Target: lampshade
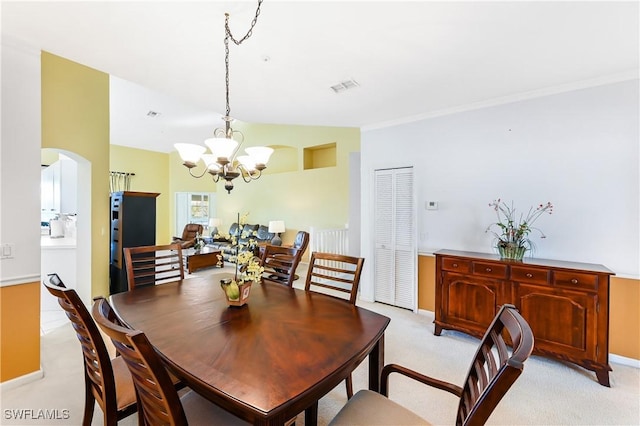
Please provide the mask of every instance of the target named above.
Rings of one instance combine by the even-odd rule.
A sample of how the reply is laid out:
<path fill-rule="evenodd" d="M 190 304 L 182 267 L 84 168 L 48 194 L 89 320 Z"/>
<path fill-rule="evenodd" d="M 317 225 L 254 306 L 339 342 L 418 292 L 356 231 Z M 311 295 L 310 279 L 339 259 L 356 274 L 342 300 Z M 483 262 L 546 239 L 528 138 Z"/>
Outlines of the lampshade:
<path fill-rule="evenodd" d="M 204 141 L 205 145 L 207 145 L 211 151 L 215 158 L 225 158 L 230 159 L 239 143 L 233 139 L 227 138 L 209 138 Z"/>
<path fill-rule="evenodd" d="M 280 220 L 276 220 L 278 221 L 269 221 L 269 232 L 272 233 L 280 233 L 285 232 L 285 226 L 284 221 Z"/>
<path fill-rule="evenodd" d="M 250 157 L 254 160 L 256 164 L 267 164 L 271 155 L 275 151 L 271 148 L 267 147 L 249 147 L 244 149 Z"/>
<path fill-rule="evenodd" d="M 222 222 L 221 219 L 217 218 L 210 218 L 208 224 L 209 227 L 216 227 L 220 226 Z"/>
<path fill-rule="evenodd" d="M 193 144 L 183 143 L 176 143 L 174 145 L 178 152 L 183 162 L 188 163 L 194 164 L 198 162 L 206 150 L 206 148 L 202 146 Z"/>

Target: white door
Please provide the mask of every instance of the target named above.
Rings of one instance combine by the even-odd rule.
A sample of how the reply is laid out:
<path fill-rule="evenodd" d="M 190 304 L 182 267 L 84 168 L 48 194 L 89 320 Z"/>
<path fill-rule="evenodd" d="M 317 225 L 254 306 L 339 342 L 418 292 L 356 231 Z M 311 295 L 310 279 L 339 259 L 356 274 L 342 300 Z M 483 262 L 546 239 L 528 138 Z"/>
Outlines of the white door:
<path fill-rule="evenodd" d="M 406 168 L 375 170 L 374 230 L 375 258 L 374 275 L 375 291 L 374 300 L 408 309 L 415 310 L 416 306 L 417 283 L 416 272 L 416 237 L 413 179 L 413 167 Z"/>

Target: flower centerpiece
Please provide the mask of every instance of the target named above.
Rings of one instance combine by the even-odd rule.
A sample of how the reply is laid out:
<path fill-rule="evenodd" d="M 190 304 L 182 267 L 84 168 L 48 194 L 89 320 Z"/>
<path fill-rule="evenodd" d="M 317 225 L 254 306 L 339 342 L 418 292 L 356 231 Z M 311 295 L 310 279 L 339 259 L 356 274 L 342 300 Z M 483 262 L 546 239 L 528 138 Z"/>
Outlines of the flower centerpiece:
<path fill-rule="evenodd" d="M 254 253 L 253 248 L 255 241 L 250 238 L 243 238 L 247 242 L 243 244 L 232 235 L 231 240 L 235 246 L 235 253 L 230 260 L 235 261 L 235 270 L 234 277 L 221 280 L 221 285 L 230 306 L 243 306 L 247 301 L 249 296 L 252 283 L 260 283 L 264 269 L 261 265 L 260 260 Z M 246 220 L 246 214 L 242 222 L 238 216 L 239 226 L 242 226 Z"/>
<path fill-rule="evenodd" d="M 532 206 L 525 217 L 523 213 L 517 214 L 513 202 L 509 205 L 497 198 L 488 205 L 494 209 L 498 218 L 498 221 L 489 225 L 485 232 L 492 232 L 495 237 L 495 245 L 502 259 L 522 260 L 526 251 L 529 250 L 533 251 L 535 246 L 529 238 L 529 234 L 534 230 L 540 233 L 542 239 L 547 237 L 540 229 L 533 227 L 534 222 L 544 213 L 552 214 L 553 206 L 550 201 L 545 204 L 540 204 L 535 208 Z"/>

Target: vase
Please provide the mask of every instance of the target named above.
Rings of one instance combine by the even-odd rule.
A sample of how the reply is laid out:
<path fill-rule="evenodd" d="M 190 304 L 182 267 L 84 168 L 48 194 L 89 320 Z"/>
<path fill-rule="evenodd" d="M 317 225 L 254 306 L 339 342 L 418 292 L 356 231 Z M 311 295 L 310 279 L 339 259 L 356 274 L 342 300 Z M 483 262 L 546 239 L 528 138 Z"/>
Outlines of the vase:
<path fill-rule="evenodd" d="M 517 260 L 521 261 L 523 258 L 527 248 L 523 246 L 516 246 L 508 245 L 504 246 L 498 245 L 497 247 L 501 259 L 512 260 Z"/>
<path fill-rule="evenodd" d="M 248 281 L 238 285 L 238 295 L 234 298 L 230 298 L 227 290 L 227 286 L 232 285 L 232 280 L 226 279 L 221 281 L 221 287 L 226 299 L 229 306 L 244 306 L 247 302 L 249 298 L 251 289 L 252 282 Z"/>

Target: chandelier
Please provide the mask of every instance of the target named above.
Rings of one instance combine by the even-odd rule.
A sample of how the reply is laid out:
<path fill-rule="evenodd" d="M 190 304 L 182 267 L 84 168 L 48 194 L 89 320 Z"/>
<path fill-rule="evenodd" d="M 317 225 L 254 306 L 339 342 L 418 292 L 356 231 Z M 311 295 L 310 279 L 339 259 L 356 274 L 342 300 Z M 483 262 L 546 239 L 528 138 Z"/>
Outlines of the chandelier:
<path fill-rule="evenodd" d="M 174 145 L 183 161 L 183 165 L 188 168 L 191 175 L 196 178 L 200 178 L 207 174 L 211 175 L 216 183 L 222 178 L 225 182 L 225 189 L 229 194 L 234 187 L 233 180 L 240 177 L 247 183 L 260 177 L 274 149 L 267 147 L 249 147 L 245 148 L 246 155 L 237 155 L 244 140 L 244 135 L 239 131 L 232 129 L 231 124 L 234 120 L 230 115 L 229 88 L 229 39 L 238 46 L 252 35 L 252 31 L 257 21 L 263 0 L 259 0 L 254 18 L 247 33 L 239 41 L 234 38 L 229 27 L 229 14 L 225 12 L 225 36 L 224 40 L 225 54 L 226 115 L 222 118 L 224 122 L 224 128 L 215 128 L 212 138 L 204 140 L 206 147 L 199 145 L 183 143 L 178 143 Z M 200 173 L 194 173 L 194 169 L 201 159 L 205 165 L 205 169 Z M 211 153 L 205 153 L 208 147 Z"/>

